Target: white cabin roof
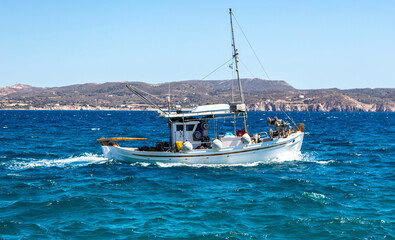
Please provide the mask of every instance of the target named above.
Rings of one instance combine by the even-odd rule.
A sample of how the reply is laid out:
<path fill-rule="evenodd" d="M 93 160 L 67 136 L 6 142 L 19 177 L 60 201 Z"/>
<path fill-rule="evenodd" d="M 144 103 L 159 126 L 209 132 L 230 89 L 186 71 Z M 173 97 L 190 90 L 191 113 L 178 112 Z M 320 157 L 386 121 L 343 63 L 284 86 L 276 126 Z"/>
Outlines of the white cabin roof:
<path fill-rule="evenodd" d="M 160 117 L 174 118 L 193 117 L 203 116 L 214 115 L 220 115 L 231 114 L 229 104 L 215 104 L 211 105 L 207 105 L 199 106 L 193 108 L 191 112 L 182 113 L 178 113 L 172 112 L 170 114 L 167 112 L 160 114 Z"/>
<path fill-rule="evenodd" d="M 229 104 L 214 104 L 210 105 L 196 106 L 196 107 L 192 109 L 191 113 L 207 112 L 222 111 L 229 111 L 230 109 L 230 108 Z"/>

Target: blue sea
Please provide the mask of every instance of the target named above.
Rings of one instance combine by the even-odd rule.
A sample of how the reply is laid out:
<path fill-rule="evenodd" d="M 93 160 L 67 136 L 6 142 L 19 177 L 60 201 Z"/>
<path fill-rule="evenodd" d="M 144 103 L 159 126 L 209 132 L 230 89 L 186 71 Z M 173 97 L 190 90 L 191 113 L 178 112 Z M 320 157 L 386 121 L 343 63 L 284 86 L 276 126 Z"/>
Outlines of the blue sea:
<path fill-rule="evenodd" d="M 128 164 L 105 159 L 96 140 L 100 137 L 149 137 L 147 144 L 166 139 L 168 132 L 166 123 L 153 112 L 111 111 L 0 111 L 0 239 L 395 239 L 395 113 L 334 113 L 300 112 L 290 113 L 296 122 L 304 122 L 306 131 L 301 153 L 297 159 L 277 159 L 273 161 L 229 166 L 221 165 L 149 164 Z M 251 132 L 267 131 L 266 117 L 285 117 L 281 112 L 250 112 L 248 118 Z M 218 125 L 233 126 L 230 122 L 220 120 Z"/>

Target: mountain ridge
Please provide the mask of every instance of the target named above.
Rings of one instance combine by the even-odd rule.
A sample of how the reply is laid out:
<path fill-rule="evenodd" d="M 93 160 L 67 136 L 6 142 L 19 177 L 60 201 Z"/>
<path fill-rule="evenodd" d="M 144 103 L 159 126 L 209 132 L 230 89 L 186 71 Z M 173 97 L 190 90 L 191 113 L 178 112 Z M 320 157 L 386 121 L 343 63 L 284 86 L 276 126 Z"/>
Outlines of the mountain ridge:
<path fill-rule="evenodd" d="M 76 110 L 80 109 L 107 110 L 133 109 L 138 110 L 151 109 L 124 86 L 130 84 L 150 94 L 149 98 L 156 104 L 166 108 L 166 98 L 169 92 L 169 83 L 173 104 L 181 105 L 185 108 L 191 108 L 197 105 L 220 103 L 225 103 L 239 100 L 237 80 L 185 80 L 181 81 L 152 84 L 137 81 L 133 82 L 114 82 L 77 84 L 59 87 L 37 87 L 21 84 L 0 88 L 0 109 L 53 109 Z M 325 89 L 306 89 L 302 90 L 296 89 L 285 81 L 281 80 L 270 81 L 257 78 L 246 78 L 241 80 L 248 110 L 253 111 L 332 111 L 395 112 L 395 88 L 359 88 L 342 90 L 337 88 Z"/>

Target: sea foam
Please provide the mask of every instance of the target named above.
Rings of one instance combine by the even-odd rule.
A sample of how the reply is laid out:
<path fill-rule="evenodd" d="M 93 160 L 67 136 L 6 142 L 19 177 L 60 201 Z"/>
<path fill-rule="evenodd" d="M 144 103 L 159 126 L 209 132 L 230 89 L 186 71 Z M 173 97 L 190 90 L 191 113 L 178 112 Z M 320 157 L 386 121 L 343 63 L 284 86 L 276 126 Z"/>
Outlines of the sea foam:
<path fill-rule="evenodd" d="M 72 156 L 67 158 L 61 159 L 42 159 L 38 160 L 34 159 L 24 160 L 14 160 L 8 163 L 2 163 L 8 165 L 7 168 L 11 170 L 23 170 L 32 168 L 36 168 L 59 167 L 61 168 L 66 167 L 77 167 L 86 166 L 92 164 L 100 164 L 104 163 L 109 160 L 101 155 L 86 153 L 78 156 Z"/>
<path fill-rule="evenodd" d="M 284 155 L 278 158 L 274 158 L 266 161 L 260 161 L 245 163 L 223 164 L 216 164 L 204 163 L 200 164 L 182 163 L 157 162 L 148 163 L 146 162 L 132 163 L 131 166 L 143 166 L 141 167 L 156 166 L 162 168 L 181 167 L 204 168 L 216 168 L 239 167 L 255 167 L 260 165 L 275 164 L 280 164 L 288 162 L 312 162 L 320 164 L 327 164 L 332 161 L 319 161 L 315 160 L 314 154 L 307 153 L 303 153 L 299 152 L 300 153 L 288 155 Z"/>

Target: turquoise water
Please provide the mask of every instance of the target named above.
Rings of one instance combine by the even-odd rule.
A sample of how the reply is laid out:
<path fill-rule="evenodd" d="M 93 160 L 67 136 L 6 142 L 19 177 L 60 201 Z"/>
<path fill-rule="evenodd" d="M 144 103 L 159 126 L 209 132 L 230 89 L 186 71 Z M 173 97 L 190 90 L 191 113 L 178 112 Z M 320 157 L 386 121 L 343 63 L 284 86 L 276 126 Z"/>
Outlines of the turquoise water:
<path fill-rule="evenodd" d="M 230 166 L 167 164 L 128 164 L 109 161 L 103 158 L 100 147 L 96 142 L 98 137 L 124 136 L 147 137 L 154 141 L 165 139 L 169 130 L 160 128 L 164 122 L 151 112 L 37 111 L 0 111 L 0 238 L 9 239 L 236 239 L 395 239 L 395 113 L 291 113 L 296 121 L 306 123 L 306 133 L 301 155 L 298 159 L 278 159 L 269 162 Z M 266 130 L 266 116 L 283 117 L 281 113 L 251 112 L 248 117 L 252 132 Z M 224 122 L 225 126 L 231 126 L 231 122 Z"/>

